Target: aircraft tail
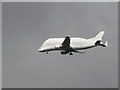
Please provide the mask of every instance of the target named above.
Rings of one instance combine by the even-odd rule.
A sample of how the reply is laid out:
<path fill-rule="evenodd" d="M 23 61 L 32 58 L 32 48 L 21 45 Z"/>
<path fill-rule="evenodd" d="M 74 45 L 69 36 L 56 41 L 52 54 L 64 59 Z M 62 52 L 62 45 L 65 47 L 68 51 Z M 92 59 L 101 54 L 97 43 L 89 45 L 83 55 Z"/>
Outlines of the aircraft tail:
<path fill-rule="evenodd" d="M 99 32 L 95 37 L 88 39 L 93 41 L 94 41 L 94 42 L 96 46 L 100 46 L 107 47 L 108 45 L 107 40 L 104 44 L 100 41 L 102 41 L 102 38 L 105 32 L 103 31 Z"/>
<path fill-rule="evenodd" d="M 104 44 L 100 41 L 96 41 L 95 46 L 100 46 L 107 47 L 108 45 L 107 40 Z"/>
<path fill-rule="evenodd" d="M 108 46 L 108 42 L 106 41 L 104 45 L 107 47 Z"/>
<path fill-rule="evenodd" d="M 105 32 L 103 31 L 99 32 L 94 38 L 88 39 L 90 40 L 97 41 L 101 41 L 103 36 Z"/>

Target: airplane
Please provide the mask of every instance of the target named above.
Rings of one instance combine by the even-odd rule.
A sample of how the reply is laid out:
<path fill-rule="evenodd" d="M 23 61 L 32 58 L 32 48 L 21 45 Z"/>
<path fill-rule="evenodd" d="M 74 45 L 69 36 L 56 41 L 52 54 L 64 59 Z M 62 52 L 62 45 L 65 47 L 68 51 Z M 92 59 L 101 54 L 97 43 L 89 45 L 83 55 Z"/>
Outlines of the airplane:
<path fill-rule="evenodd" d="M 64 38 L 50 38 L 46 40 L 38 50 L 40 52 L 46 52 L 48 54 L 49 51 L 61 51 L 62 56 L 63 55 L 70 54 L 68 55 L 73 55 L 73 52 L 77 53 L 81 53 L 82 54 L 86 52 L 81 52 L 77 50 L 83 50 L 91 48 L 98 46 L 107 47 L 108 45 L 107 40 L 103 45 L 102 40 L 102 38 L 104 34 L 105 31 L 100 31 L 95 37 L 88 39 L 77 37 L 73 37 L 67 36 Z"/>

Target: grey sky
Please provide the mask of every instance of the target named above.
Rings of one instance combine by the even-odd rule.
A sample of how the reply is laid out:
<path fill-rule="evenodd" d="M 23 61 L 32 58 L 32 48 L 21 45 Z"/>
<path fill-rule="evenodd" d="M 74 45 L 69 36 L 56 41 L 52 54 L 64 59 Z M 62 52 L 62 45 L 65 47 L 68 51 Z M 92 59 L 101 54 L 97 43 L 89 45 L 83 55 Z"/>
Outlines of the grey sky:
<path fill-rule="evenodd" d="M 30 88 L 48 88 L 46 87 L 53 88 L 94 88 L 117 88 L 118 86 L 118 27 L 118 10 L 117 3 L 46 3 L 38 2 L 36 3 L 3 3 L 2 11 L 3 19 L 3 78 L 3 88 L 12 88 L 10 87 L 23 88 L 25 87 Z M 77 36 L 87 38 L 93 37 L 101 31 L 101 30 L 105 30 L 105 35 L 103 41 L 108 41 L 108 48 L 97 47 L 92 49 L 86 50 L 86 54 L 82 55 L 78 54 L 74 54 L 73 56 L 66 55 L 64 56 L 60 55 L 60 52 L 52 52 L 47 55 L 44 53 L 39 53 L 37 50 L 42 44 L 45 40 L 51 37 L 64 37 L 67 35 L 73 36 Z"/>

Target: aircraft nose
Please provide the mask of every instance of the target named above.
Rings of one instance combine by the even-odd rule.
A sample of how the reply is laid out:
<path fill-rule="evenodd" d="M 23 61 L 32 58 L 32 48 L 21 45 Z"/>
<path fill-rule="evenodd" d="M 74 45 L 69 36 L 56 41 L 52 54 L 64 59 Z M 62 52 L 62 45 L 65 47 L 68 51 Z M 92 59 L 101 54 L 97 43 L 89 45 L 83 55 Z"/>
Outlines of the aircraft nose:
<path fill-rule="evenodd" d="M 38 49 L 39 52 L 42 52 L 44 50 L 42 49 Z"/>

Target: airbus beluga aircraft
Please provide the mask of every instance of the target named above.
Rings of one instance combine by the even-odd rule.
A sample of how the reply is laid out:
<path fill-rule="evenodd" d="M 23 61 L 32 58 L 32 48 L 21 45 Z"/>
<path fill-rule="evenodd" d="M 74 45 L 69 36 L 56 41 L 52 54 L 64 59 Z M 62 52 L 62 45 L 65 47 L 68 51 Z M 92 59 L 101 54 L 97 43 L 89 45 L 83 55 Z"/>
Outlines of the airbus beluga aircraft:
<path fill-rule="evenodd" d="M 102 40 L 102 38 L 104 34 L 104 31 L 102 31 L 94 37 L 89 39 L 81 38 L 77 37 L 73 37 L 67 36 L 64 38 L 50 38 L 45 41 L 42 45 L 40 49 L 37 50 L 40 52 L 46 52 L 48 54 L 49 51 L 59 51 L 57 50 L 61 51 L 61 54 L 64 55 L 66 54 L 73 55 L 73 52 L 79 53 L 83 54 L 85 52 L 81 52 L 77 50 L 82 50 L 92 48 L 98 46 L 106 47 L 107 45 L 107 40 L 103 45 Z"/>

